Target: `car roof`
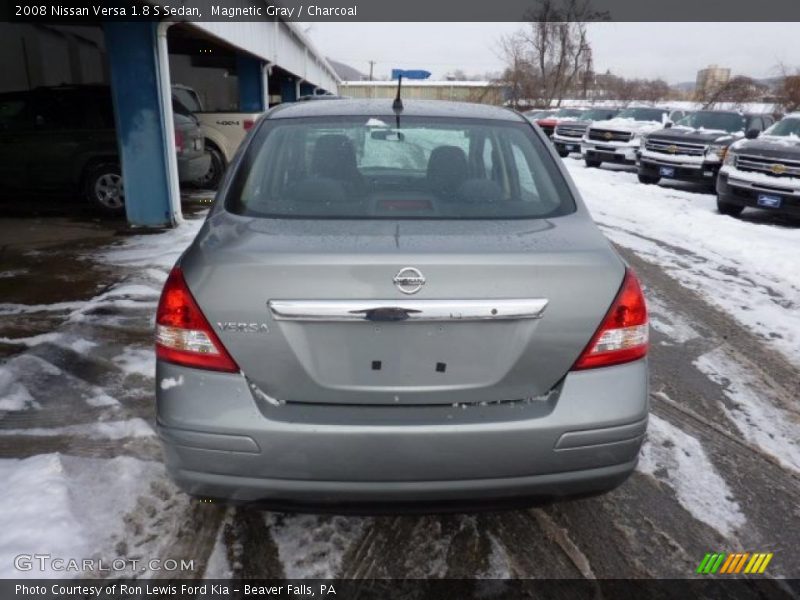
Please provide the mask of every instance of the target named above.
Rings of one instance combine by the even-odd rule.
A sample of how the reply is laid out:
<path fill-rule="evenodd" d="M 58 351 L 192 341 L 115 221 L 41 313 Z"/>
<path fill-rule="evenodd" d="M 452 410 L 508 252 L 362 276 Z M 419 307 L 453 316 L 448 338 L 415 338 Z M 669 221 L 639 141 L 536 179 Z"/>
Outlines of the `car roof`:
<path fill-rule="evenodd" d="M 266 118 L 271 119 L 340 116 L 377 116 L 394 118 L 396 113 L 392 109 L 393 99 L 339 99 L 329 102 L 302 102 L 281 104 L 267 113 Z M 403 111 L 399 113 L 401 117 L 441 117 L 464 118 L 527 122 L 522 116 L 510 109 L 475 103 L 429 100 L 403 99 Z"/>

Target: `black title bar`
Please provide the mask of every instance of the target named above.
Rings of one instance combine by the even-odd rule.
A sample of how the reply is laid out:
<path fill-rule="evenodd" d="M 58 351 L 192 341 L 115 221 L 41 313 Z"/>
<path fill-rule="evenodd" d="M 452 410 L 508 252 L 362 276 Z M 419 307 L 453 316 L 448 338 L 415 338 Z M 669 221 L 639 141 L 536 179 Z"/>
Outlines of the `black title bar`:
<path fill-rule="evenodd" d="M 164 1 L 126 0 L 64 0 L 55 2 L 23 0 L 4 0 L 0 9 L 0 21 L 75 24 L 112 20 L 238 21 L 263 21 L 277 18 L 288 21 L 313 22 L 517 22 L 538 20 L 536 14 L 541 14 L 542 0 L 352 0 L 282 0 L 278 2 L 267 0 L 168 0 Z M 800 2 L 796 0 L 729 0 L 725 3 L 691 0 L 549 0 L 556 11 L 566 16 L 565 20 L 638 22 L 800 22 Z"/>

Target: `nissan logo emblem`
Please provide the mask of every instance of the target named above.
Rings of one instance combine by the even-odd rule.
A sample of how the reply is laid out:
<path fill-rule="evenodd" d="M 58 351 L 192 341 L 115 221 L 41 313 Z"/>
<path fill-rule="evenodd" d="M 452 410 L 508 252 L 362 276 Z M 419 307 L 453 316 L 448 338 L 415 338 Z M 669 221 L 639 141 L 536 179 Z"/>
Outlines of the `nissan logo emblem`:
<path fill-rule="evenodd" d="M 416 293 L 424 286 L 426 279 L 418 269 L 410 267 L 407 267 L 402 269 L 394 276 L 393 281 L 394 284 L 400 292 L 410 295 Z"/>

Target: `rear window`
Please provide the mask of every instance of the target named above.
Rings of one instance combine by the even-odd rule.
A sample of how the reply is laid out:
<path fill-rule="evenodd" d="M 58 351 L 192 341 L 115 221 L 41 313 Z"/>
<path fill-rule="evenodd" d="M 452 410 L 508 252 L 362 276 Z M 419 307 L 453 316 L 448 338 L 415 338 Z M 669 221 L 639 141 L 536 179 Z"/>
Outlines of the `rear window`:
<path fill-rule="evenodd" d="M 565 215 L 575 210 L 574 201 L 552 157 L 530 127 L 522 123 L 483 120 L 401 117 L 398 124 L 394 118 L 341 117 L 268 120 L 258 131 L 239 168 L 228 197 L 227 209 L 237 214 L 262 217 L 404 219 L 466 219 L 541 218 Z"/>

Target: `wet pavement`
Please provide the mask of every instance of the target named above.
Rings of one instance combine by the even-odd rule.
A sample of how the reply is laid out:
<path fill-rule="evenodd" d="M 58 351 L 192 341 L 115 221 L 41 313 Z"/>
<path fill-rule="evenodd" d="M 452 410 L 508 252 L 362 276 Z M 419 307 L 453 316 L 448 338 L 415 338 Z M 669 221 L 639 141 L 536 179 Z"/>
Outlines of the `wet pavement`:
<path fill-rule="evenodd" d="M 800 380 L 796 367 L 761 338 L 651 263 L 620 247 L 620 251 L 641 276 L 652 311 L 651 396 L 653 418 L 639 468 L 627 483 L 607 495 L 509 511 L 439 515 L 373 516 L 299 515 L 204 503 L 188 498 L 173 486 L 160 466 L 161 450 L 152 430 L 154 394 L 152 342 L 153 315 L 160 287 L 173 260 L 192 236 L 178 233 L 162 257 L 146 258 L 147 236 L 138 236 L 131 246 L 123 229 L 87 223 L 58 226 L 51 222 L 54 233 L 44 243 L 3 245 L 0 251 L 0 379 L 14 376 L 5 393 L 24 407 L 0 412 L 0 459 L 30 459 L 55 454 L 67 481 L 75 480 L 114 500 L 114 490 L 90 485 L 131 472 L 136 477 L 105 530 L 89 540 L 95 552 L 114 557 L 168 556 L 197 560 L 194 569 L 169 576 L 314 577 L 563 577 L 586 578 L 640 577 L 689 578 L 707 551 L 774 552 L 770 573 L 775 576 L 800 577 L 800 557 L 796 552 L 800 519 L 800 408 L 797 403 Z M 73 236 L 75 229 L 85 228 L 86 236 Z"/>

